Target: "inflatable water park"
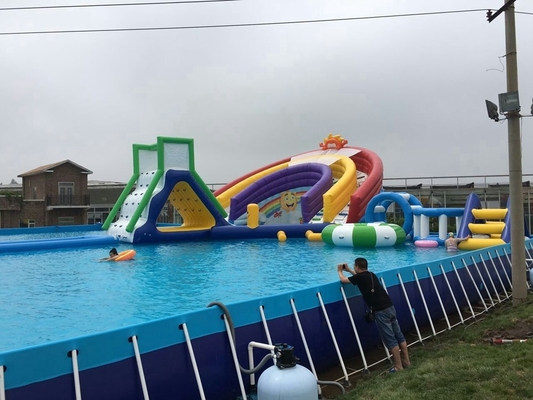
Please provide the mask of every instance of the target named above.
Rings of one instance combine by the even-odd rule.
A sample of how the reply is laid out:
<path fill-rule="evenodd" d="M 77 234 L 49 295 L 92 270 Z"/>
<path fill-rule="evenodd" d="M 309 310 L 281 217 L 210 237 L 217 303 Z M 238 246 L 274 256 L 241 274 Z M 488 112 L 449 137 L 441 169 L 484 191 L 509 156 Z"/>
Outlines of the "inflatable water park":
<path fill-rule="evenodd" d="M 469 323 L 512 296 L 512 260 L 510 256 L 508 209 L 484 209 L 474 193 L 465 201 L 465 208 L 425 208 L 418 198 L 408 193 L 391 193 L 382 191 L 383 164 L 376 154 L 366 149 L 348 145 L 347 140 L 337 135 L 328 135 L 316 149 L 286 158 L 249 173 L 212 192 L 202 180 L 194 166 L 194 144 L 192 139 L 159 137 L 153 145 L 133 145 L 133 174 L 108 218 L 102 226 L 106 233 L 97 245 L 104 246 L 123 244 L 133 246 L 156 243 L 180 244 L 189 241 L 235 239 L 274 239 L 289 245 L 293 237 L 322 243 L 337 252 L 342 247 L 375 247 L 376 252 L 386 251 L 380 247 L 405 246 L 407 241 L 419 242 L 419 248 L 439 246 L 446 240 L 448 221 L 454 218 L 458 236 L 472 235 L 461 251 L 419 264 L 385 270 L 376 274 L 393 301 L 402 330 L 409 333 L 410 345 L 420 343 L 439 334 L 435 322 L 446 324 L 444 331 Z M 328 283 L 228 304 L 215 300 L 200 309 L 129 326 L 0 353 L 0 399 L 85 400 L 146 399 L 231 400 L 241 399 L 276 400 L 319 399 L 327 386 L 342 394 L 354 373 L 368 372 L 371 368 L 369 353 L 382 345 L 374 325 L 364 320 L 364 303 L 358 288 L 333 279 Z M 45 246 L 81 246 L 94 240 L 89 235 L 72 239 L 42 239 L 33 247 L 32 241 L 14 241 L 6 251 L 44 250 Z M 157 218 L 166 203 L 170 203 L 184 220 L 180 225 L 157 224 Z M 401 208 L 405 218 L 402 226 L 385 222 L 387 210 L 394 204 Z M 133 271 L 135 260 L 113 264 L 120 271 Z M 523 247 L 528 259 L 532 259 L 533 241 L 526 236 Z M 342 371 L 334 382 L 322 379 L 333 368 Z M 438 232 L 430 232 L 430 218 L 438 220 Z M 347 360 L 357 360 L 358 370 L 348 366 Z M 385 350 L 381 362 L 387 363 L 391 355 Z M 121 253 L 123 257 L 136 257 L 135 252 Z"/>
<path fill-rule="evenodd" d="M 480 211 L 481 201 L 469 198 L 464 208 L 425 208 L 416 197 L 408 193 L 383 192 L 383 164 L 378 155 L 367 149 L 348 145 L 348 141 L 339 135 L 330 134 L 313 150 L 279 160 L 238 178 L 212 193 L 195 169 L 194 139 L 158 137 L 157 143 L 150 145 L 133 144 L 133 175 L 103 225 L 108 234 L 121 241 L 130 243 L 173 242 L 193 240 L 276 238 L 283 241 L 289 238 L 302 237 L 339 246 L 368 247 L 382 247 L 400 245 L 406 240 L 413 240 L 418 247 L 434 247 L 443 244 L 447 236 L 449 219 L 454 218 L 461 237 L 471 235 L 473 239 L 460 243 L 460 249 L 471 250 L 510 242 L 508 209 Z M 184 220 L 180 225 L 158 225 L 157 218 L 168 201 Z M 402 227 L 386 223 L 386 212 L 394 203 L 402 209 L 405 221 Z M 435 234 L 429 231 L 429 218 L 438 218 L 439 231 Z"/>

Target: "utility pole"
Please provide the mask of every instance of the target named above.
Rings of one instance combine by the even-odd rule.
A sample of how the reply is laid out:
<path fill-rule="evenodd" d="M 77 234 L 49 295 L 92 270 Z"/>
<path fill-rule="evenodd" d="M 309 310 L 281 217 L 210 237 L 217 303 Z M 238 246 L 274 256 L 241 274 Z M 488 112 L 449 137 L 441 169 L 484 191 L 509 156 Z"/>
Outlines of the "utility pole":
<path fill-rule="evenodd" d="M 507 80 L 507 93 L 502 95 L 516 94 L 516 106 L 512 111 L 508 111 L 505 115 L 508 122 L 508 147 L 509 169 L 510 209 L 511 239 L 512 275 L 513 295 L 513 305 L 518 305 L 526 301 L 528 290 L 526 282 L 525 238 L 523 200 L 522 173 L 522 161 L 520 129 L 519 122 L 521 117 L 519 104 L 515 19 L 515 13 L 514 4 L 516 0 L 506 0 L 503 6 L 493 14 L 491 9 L 487 11 L 487 18 L 489 23 L 503 12 L 505 13 L 506 60 Z M 494 109 L 487 100 L 487 110 L 491 119 L 498 121 L 497 108 L 493 103 Z"/>
<path fill-rule="evenodd" d="M 519 305 L 527 299 L 526 266 L 524 244 L 525 237 L 524 224 L 522 175 L 522 157 L 520 131 L 520 115 L 518 111 L 507 114 L 508 128 L 509 185 L 510 190 L 511 250 L 512 267 L 513 305 Z M 507 87 L 507 92 L 518 92 L 518 77 L 514 2 L 505 1 L 505 22 L 506 52 Z"/>

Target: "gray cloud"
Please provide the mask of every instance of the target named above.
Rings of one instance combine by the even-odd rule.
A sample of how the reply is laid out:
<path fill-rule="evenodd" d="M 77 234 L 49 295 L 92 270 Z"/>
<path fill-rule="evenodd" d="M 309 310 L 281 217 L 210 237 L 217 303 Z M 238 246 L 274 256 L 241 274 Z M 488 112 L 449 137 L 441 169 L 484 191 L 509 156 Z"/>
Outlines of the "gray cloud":
<path fill-rule="evenodd" d="M 17 36 L 0 36 L 0 128 L 2 132 L 0 182 L 5 182 L 34 167 L 68 158 L 94 172 L 90 179 L 128 181 L 132 171 L 132 143 L 153 144 L 158 136 L 194 137 L 197 170 L 206 182 L 226 182 L 279 159 L 316 148 L 321 140 L 331 132 L 345 136 L 350 144 L 374 150 L 383 160 L 386 177 L 486 174 L 507 174 L 507 122 L 495 123 L 487 118 L 484 99 L 496 102 L 498 93 L 506 92 L 506 75 L 499 61 L 505 63 L 504 16 L 489 24 L 483 12 L 471 13 L 292 25 L 165 31 Z M 126 27 L 198 25 L 331 18 L 437 11 L 444 10 L 422 1 L 367 1 L 350 4 L 340 1 L 266 2 L 243 2 L 180 6 L 161 6 L 52 11 L 11 12 L 0 14 L 1 31 L 53 29 L 86 29 Z M 533 51 L 528 44 L 533 32 L 532 15 L 516 14 L 522 113 L 527 116 L 533 95 Z M 485 1 L 455 1 L 446 2 L 446 10 L 488 8 Z M 532 148 L 533 119 L 523 119 L 523 153 Z M 523 173 L 533 173 L 533 160 L 523 156 Z M 533 11 L 529 3 L 517 3 L 517 11 Z M 503 5 L 494 1 L 490 6 L 495 9 Z"/>

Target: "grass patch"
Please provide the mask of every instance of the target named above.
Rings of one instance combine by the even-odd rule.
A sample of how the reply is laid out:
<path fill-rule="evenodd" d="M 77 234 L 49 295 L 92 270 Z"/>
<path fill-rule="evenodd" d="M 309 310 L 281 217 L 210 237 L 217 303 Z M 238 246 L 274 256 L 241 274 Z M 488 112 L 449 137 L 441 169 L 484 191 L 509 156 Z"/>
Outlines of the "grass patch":
<path fill-rule="evenodd" d="M 399 399 L 406 400 L 425 399 L 440 400 L 465 399 L 500 400 L 533 399 L 533 377 L 530 372 L 533 367 L 533 300 L 531 294 L 527 302 L 515 307 L 508 301 L 477 317 L 475 321 L 469 320 L 462 325 L 425 341 L 423 345 L 419 343 L 409 347 L 412 367 L 396 373 L 380 373 L 389 366 L 381 363 L 370 374 L 358 376 L 355 384 L 347 394 L 335 398 L 339 400 L 372 399 L 386 400 Z M 523 343 L 517 342 L 502 344 L 491 344 L 492 338 L 517 339 L 530 339 Z"/>

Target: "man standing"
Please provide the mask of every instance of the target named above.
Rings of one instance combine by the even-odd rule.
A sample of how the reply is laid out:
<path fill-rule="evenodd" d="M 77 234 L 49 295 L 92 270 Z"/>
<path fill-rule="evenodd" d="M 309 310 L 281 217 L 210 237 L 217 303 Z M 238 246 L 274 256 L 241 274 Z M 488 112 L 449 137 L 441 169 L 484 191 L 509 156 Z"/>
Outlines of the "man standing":
<path fill-rule="evenodd" d="M 376 275 L 369 271 L 367 260 L 363 258 L 356 258 L 354 264 L 354 270 L 350 269 L 347 264 L 339 264 L 337 267 L 339 278 L 342 283 L 351 283 L 358 286 L 365 302 L 372 312 L 374 312 L 375 320 L 380 337 L 389 350 L 393 357 L 394 366 L 388 372 L 394 372 L 402 370 L 410 365 L 407 343 L 397 320 L 395 308 L 388 294 L 381 285 Z M 350 272 L 351 276 L 347 278 L 342 271 Z"/>

